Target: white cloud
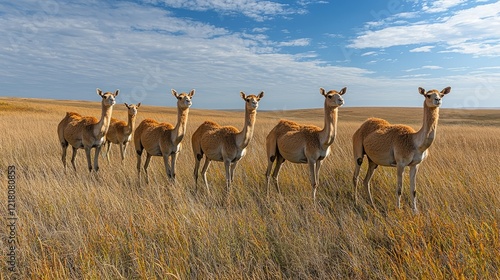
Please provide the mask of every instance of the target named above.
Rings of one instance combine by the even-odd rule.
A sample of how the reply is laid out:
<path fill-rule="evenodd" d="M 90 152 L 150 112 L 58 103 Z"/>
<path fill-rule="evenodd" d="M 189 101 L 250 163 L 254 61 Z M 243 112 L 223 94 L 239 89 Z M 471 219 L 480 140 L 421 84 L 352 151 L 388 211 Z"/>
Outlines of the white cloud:
<path fill-rule="evenodd" d="M 456 53 L 469 54 L 475 57 L 484 56 L 495 57 L 500 56 L 500 38 L 496 40 L 488 40 L 480 42 L 465 42 L 458 44 L 453 45 L 448 47 L 447 50 L 441 52 L 452 52 Z"/>
<path fill-rule="evenodd" d="M 374 51 L 369 51 L 371 52 L 366 52 L 362 54 L 360 55 L 362 56 L 366 56 L 375 55 L 378 53 Z"/>
<path fill-rule="evenodd" d="M 257 21 L 261 21 L 280 15 L 301 14 L 305 12 L 305 10 L 298 8 L 293 8 L 289 5 L 271 1 L 249 0 L 234 0 L 230 1 L 210 0 L 191 0 L 187 1 L 183 0 L 153 0 L 149 1 L 145 0 L 152 3 L 160 2 L 169 7 L 189 9 L 199 11 L 213 10 L 223 14 L 242 14 Z"/>
<path fill-rule="evenodd" d="M 409 52 L 430 52 L 434 46 L 424 46 L 420 47 L 409 50 Z"/>
<path fill-rule="evenodd" d="M 432 0 L 434 1 L 430 1 L 430 3 L 424 3 L 423 7 L 423 11 L 430 13 L 433 13 L 444 12 L 450 9 L 451 8 L 466 2 L 466 0 Z"/>
<path fill-rule="evenodd" d="M 277 45 L 280 47 L 284 47 L 301 46 L 308 46 L 310 43 L 310 39 L 306 38 L 300 38 L 302 39 L 291 40 L 293 41 L 279 42 Z"/>
<path fill-rule="evenodd" d="M 263 33 L 268 31 L 269 29 L 270 28 L 262 27 L 255 27 L 257 28 L 253 28 L 252 31 L 252 32 L 259 33 Z"/>
<path fill-rule="evenodd" d="M 500 51 L 497 43 L 500 39 L 500 0 L 499 2 L 481 5 L 475 7 L 457 11 L 451 16 L 444 18 L 429 18 L 407 25 L 396 25 L 385 27 L 378 29 L 365 31 L 355 38 L 348 47 L 360 49 L 367 48 L 387 48 L 395 46 L 422 44 L 444 44 L 448 52 L 456 52 L 470 54 L 477 56 L 500 56 Z"/>
<path fill-rule="evenodd" d="M 435 70 L 442 69 L 442 67 L 433 65 L 429 65 L 425 66 L 422 66 L 422 69 L 426 69 Z"/>
<path fill-rule="evenodd" d="M 412 68 L 404 70 L 406 72 L 411 72 L 421 70 L 427 69 L 432 70 L 438 70 L 444 68 L 440 66 L 430 65 L 425 65 L 427 66 L 423 66 L 418 68 Z"/>

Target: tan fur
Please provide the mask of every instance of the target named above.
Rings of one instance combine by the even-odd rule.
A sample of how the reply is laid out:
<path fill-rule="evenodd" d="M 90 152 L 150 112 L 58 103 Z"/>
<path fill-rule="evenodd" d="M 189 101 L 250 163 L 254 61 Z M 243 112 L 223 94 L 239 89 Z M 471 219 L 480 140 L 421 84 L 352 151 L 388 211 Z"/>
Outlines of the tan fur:
<path fill-rule="evenodd" d="M 329 154 L 331 145 L 334 141 L 336 136 L 338 107 L 342 106 L 344 102 L 342 96 L 346 91 L 345 87 L 339 92 L 332 90 L 326 92 L 322 87 L 319 92 L 325 97 L 324 108 L 325 117 L 323 129 L 312 125 L 303 125 L 287 120 L 282 120 L 271 130 L 266 139 L 266 147 L 268 164 L 266 172 L 267 186 L 267 191 L 269 196 L 269 188 L 271 177 L 271 172 L 274 162 L 276 163 L 272 176 L 275 185 L 278 192 L 280 192 L 278 181 L 278 176 L 281 166 L 285 160 L 295 163 L 308 163 L 310 170 L 310 180 L 313 191 L 313 199 L 315 202 L 316 193 L 319 177 L 319 171 L 323 160 Z"/>
<path fill-rule="evenodd" d="M 402 186 L 402 175 L 406 166 L 410 166 L 410 184 L 413 210 L 417 213 L 416 200 L 416 177 L 420 163 L 425 159 L 428 154 L 427 150 L 434 140 L 439 116 L 439 108 L 442 98 L 452 90 L 449 86 L 440 92 L 436 90 L 431 90 L 427 92 L 422 88 L 419 88 L 419 93 L 425 96 L 423 125 L 418 132 L 408 126 L 399 124 L 393 125 L 384 120 L 376 118 L 371 118 L 364 122 L 357 131 L 353 134 L 353 148 L 355 164 L 355 169 L 353 177 L 353 182 L 355 189 L 354 195 L 356 200 L 357 192 L 357 184 L 360 167 L 365 153 L 368 159 L 369 165 L 367 173 L 363 183 L 367 189 L 372 205 L 374 205 L 370 189 L 370 181 L 374 172 L 378 165 L 397 167 L 397 204 L 400 208 L 400 202 Z"/>
<path fill-rule="evenodd" d="M 226 185 L 229 198 L 232 180 L 234 179 L 234 171 L 239 160 L 245 155 L 247 145 L 252 138 L 256 117 L 258 103 L 264 95 L 264 91 L 257 95 L 247 95 L 241 91 L 241 98 L 246 101 L 245 110 L 245 125 L 241 132 L 237 128 L 230 126 L 221 126 L 215 122 L 207 121 L 200 125 L 192 136 L 192 147 L 195 158 L 194 179 L 197 187 L 197 183 L 199 166 L 202 158 L 205 157 L 205 161 L 201 173 L 208 192 L 209 188 L 206 176 L 207 170 L 211 161 L 220 161 L 224 162 L 226 174 Z"/>
<path fill-rule="evenodd" d="M 115 93 L 108 92 L 104 93 L 98 88 L 96 93 L 102 97 L 101 107 L 102 107 L 101 119 L 99 120 L 94 117 L 84 117 L 77 113 L 73 112 L 68 112 L 58 125 L 58 133 L 59 141 L 62 147 L 62 162 L 66 171 L 66 153 L 68 145 L 71 145 L 73 149 L 73 153 L 71 161 L 73 167 L 76 171 L 75 161 L 77 150 L 81 148 L 85 149 L 89 170 L 92 171 L 90 150 L 95 147 L 94 167 L 95 171 L 99 171 L 98 160 L 98 156 L 110 123 L 113 105 L 115 104 L 115 97 L 119 94 L 119 90 L 116 90 Z"/>
<path fill-rule="evenodd" d="M 134 135 L 134 144 L 137 155 L 137 166 L 139 182 L 141 177 L 141 158 L 143 150 L 146 150 L 146 160 L 144 165 L 144 169 L 146 176 L 146 182 L 149 183 L 147 169 L 152 156 L 162 156 L 164 161 L 167 176 L 175 181 L 175 167 L 177 155 L 181 149 L 181 142 L 185 134 L 188 119 L 189 109 L 192 104 L 191 100 L 195 93 L 194 89 L 187 93 L 178 94 L 173 88 L 171 94 L 177 98 L 177 108 L 178 110 L 177 123 L 175 127 L 171 124 L 167 123 L 160 123 L 152 119 L 146 119 L 142 121 L 136 129 Z"/>
<path fill-rule="evenodd" d="M 128 144 L 131 140 L 135 125 L 138 109 L 142 103 L 138 103 L 137 105 L 124 103 L 128 110 L 128 123 L 114 118 L 111 118 L 110 126 L 106 135 L 106 140 L 105 144 L 107 144 L 104 155 L 109 162 L 109 152 L 112 144 L 118 144 L 120 148 L 121 158 L 123 162 Z"/>

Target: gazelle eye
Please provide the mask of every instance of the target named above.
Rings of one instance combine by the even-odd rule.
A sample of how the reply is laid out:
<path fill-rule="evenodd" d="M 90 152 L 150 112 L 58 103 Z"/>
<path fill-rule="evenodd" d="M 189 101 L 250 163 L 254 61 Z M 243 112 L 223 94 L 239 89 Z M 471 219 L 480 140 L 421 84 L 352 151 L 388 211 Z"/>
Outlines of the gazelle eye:
<path fill-rule="evenodd" d="M 331 95 L 329 95 L 328 98 L 330 99 L 334 96 Z"/>

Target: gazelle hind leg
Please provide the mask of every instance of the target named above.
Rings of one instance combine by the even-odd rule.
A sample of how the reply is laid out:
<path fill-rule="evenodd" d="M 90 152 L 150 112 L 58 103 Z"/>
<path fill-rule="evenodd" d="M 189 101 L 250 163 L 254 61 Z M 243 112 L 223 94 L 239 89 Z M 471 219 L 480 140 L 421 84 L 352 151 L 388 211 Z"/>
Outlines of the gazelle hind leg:
<path fill-rule="evenodd" d="M 276 188 L 277 192 L 281 194 L 280 190 L 278 177 L 280 170 L 281 167 L 285 160 L 279 153 L 276 158 L 276 165 L 273 172 L 272 177 L 274 181 Z"/>
<path fill-rule="evenodd" d="M 64 169 L 66 172 L 66 159 L 68 144 L 67 142 L 63 142 L 65 143 L 61 143 L 62 149 L 62 155 L 61 159 L 63 163 Z"/>
<path fill-rule="evenodd" d="M 209 192 L 209 187 L 206 175 L 207 171 L 211 161 L 207 158 L 209 157 L 205 157 L 205 161 L 203 166 L 202 169 L 201 173 L 204 184 L 205 183 L 207 190 L 208 194 Z"/>
<path fill-rule="evenodd" d="M 357 199 L 358 181 L 359 175 L 363 158 L 358 158 L 360 159 L 355 160 L 355 167 L 353 176 L 352 180 L 354 188 L 354 195 L 353 193 L 355 204 L 357 204 Z"/>
<path fill-rule="evenodd" d="M 370 160 L 369 159 L 369 164 L 367 173 L 363 182 L 365 187 L 367 190 L 372 206 L 375 208 L 375 205 L 372 196 L 370 188 L 370 182 L 374 173 L 375 169 L 379 166 L 377 164 Z"/>
<path fill-rule="evenodd" d="M 71 162 L 74 169 L 76 172 L 76 168 L 75 161 L 78 149 L 79 148 L 72 147 L 72 155 Z"/>

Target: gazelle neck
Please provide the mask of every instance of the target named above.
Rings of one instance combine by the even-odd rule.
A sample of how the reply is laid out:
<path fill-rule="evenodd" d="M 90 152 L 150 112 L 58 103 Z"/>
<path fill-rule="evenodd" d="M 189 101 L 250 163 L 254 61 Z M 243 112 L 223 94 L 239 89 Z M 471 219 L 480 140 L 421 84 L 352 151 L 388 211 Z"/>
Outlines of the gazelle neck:
<path fill-rule="evenodd" d="M 248 144 L 253 136 L 255 121 L 256 121 L 256 117 L 257 111 L 254 109 L 247 109 L 246 107 L 245 112 L 245 123 L 243 128 L 241 132 L 236 135 L 236 145 L 240 148 L 245 148 Z"/>
<path fill-rule="evenodd" d="M 109 106 L 107 107 L 103 105 L 102 106 L 101 118 L 94 128 L 93 132 L 96 136 L 100 137 L 104 136 L 107 132 L 110 124 L 113 108 L 113 106 Z"/>
<path fill-rule="evenodd" d="M 172 136 L 172 142 L 176 144 L 180 143 L 182 140 L 185 134 L 187 123 L 189 111 L 189 108 L 185 108 L 185 109 L 178 107 L 178 114 L 177 123 L 173 131 Z"/>
<path fill-rule="evenodd" d="M 131 134 L 135 125 L 136 117 L 135 113 L 134 115 L 132 115 L 128 114 L 127 132 L 127 134 Z"/>
<path fill-rule="evenodd" d="M 436 133 L 439 116 L 439 107 L 431 107 L 433 108 L 427 106 L 426 102 L 424 102 L 424 108 L 423 123 L 421 128 L 415 135 L 414 140 L 415 144 L 421 152 L 425 151 L 433 143 Z"/>
<path fill-rule="evenodd" d="M 326 146 L 327 147 L 331 145 L 334 141 L 336 136 L 337 130 L 338 107 L 333 108 L 329 107 L 325 104 L 324 113 L 324 126 L 322 131 L 320 131 L 319 136 L 320 142 L 322 146 Z"/>

